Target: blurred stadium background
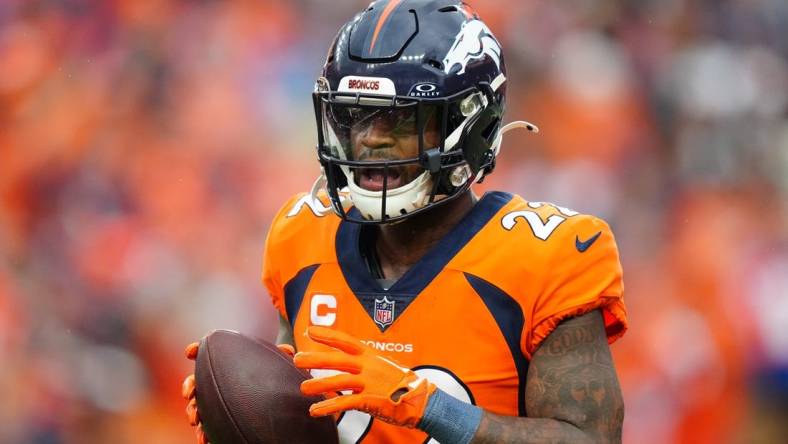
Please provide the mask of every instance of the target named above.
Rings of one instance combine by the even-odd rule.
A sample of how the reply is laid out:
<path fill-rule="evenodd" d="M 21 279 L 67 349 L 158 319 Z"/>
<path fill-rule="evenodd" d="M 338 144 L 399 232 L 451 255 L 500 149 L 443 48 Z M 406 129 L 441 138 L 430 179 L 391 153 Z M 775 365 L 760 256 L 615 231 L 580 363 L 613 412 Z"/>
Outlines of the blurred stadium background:
<path fill-rule="evenodd" d="M 318 172 L 310 92 L 334 32 L 367 1 L 1 0 L 0 13 L 0 443 L 192 443 L 194 438 L 183 412 L 179 385 L 190 368 L 181 350 L 212 328 L 232 328 L 272 339 L 277 322 L 259 281 L 262 248 L 269 220 L 288 195 L 308 189 Z M 535 200 L 553 201 L 607 218 L 618 236 L 624 265 L 631 330 L 613 349 L 626 397 L 625 443 L 787 442 L 788 410 L 788 3 L 784 0 L 649 0 L 626 2 L 579 0 L 471 1 L 504 45 L 510 80 L 508 119 L 525 118 L 542 127 L 537 138 L 520 133 L 507 137 L 497 171 L 480 189 L 505 189 Z"/>

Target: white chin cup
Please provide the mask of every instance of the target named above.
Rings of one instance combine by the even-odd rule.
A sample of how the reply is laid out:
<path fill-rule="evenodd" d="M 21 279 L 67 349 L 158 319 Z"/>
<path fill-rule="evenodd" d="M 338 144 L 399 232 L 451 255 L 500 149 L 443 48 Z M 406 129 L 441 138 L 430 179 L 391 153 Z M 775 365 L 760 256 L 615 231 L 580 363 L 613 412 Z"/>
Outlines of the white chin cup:
<path fill-rule="evenodd" d="M 414 180 L 400 187 L 386 191 L 386 216 L 390 218 L 398 217 L 407 214 L 424 207 L 427 203 L 432 187 L 432 181 L 427 170 Z M 364 189 L 356 184 L 352 172 L 347 173 L 349 194 L 354 206 L 358 209 L 364 219 L 381 221 L 385 218 L 381 211 L 382 207 L 383 192 Z"/>

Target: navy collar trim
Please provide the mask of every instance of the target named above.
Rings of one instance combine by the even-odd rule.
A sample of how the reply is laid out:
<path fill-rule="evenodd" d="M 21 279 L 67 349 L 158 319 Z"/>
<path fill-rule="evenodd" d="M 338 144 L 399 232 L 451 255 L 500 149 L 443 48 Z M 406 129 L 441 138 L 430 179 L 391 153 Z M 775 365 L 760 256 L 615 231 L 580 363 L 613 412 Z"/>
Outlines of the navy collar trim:
<path fill-rule="evenodd" d="M 348 284 L 356 296 L 389 295 L 412 299 L 424 290 L 454 257 L 492 218 L 504 206 L 514 198 L 512 194 L 501 192 L 489 192 L 484 195 L 480 201 L 476 203 L 469 213 L 422 258 L 415 264 L 395 283 L 388 290 L 384 290 L 368 270 L 360 251 L 359 241 L 362 225 L 345 221 L 341 222 L 337 233 L 335 246 L 339 265 Z M 354 207 L 351 211 L 357 211 Z"/>

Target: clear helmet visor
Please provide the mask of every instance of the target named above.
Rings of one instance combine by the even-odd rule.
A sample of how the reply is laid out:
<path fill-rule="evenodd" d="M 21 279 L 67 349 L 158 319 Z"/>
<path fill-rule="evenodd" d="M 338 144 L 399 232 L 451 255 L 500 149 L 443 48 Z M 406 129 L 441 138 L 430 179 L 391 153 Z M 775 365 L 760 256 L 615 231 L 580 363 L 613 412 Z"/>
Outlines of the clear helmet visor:
<path fill-rule="evenodd" d="M 385 100 L 385 105 L 381 106 L 344 103 L 337 99 L 333 101 L 324 100 L 322 104 L 322 122 L 325 146 L 328 150 L 327 154 L 337 160 L 337 164 L 346 176 L 349 183 L 371 192 L 391 191 L 402 187 L 418 179 L 424 172 L 421 160 L 423 151 L 439 146 L 440 140 L 437 106 L 426 105 L 415 102 Z"/>

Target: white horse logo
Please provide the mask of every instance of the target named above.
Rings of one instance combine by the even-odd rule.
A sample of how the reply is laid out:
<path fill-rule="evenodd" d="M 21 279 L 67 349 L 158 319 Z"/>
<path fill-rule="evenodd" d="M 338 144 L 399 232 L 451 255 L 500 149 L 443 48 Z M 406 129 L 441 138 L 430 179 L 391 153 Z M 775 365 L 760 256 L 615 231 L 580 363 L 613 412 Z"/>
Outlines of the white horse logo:
<path fill-rule="evenodd" d="M 470 61 L 480 59 L 489 54 L 500 70 L 501 47 L 489 28 L 481 20 L 471 20 L 463 24 L 461 29 L 457 36 L 454 43 L 444 59 L 445 74 L 449 74 L 451 70 L 455 65 L 460 64 L 461 68 L 458 74 L 464 74 L 467 66 Z"/>

